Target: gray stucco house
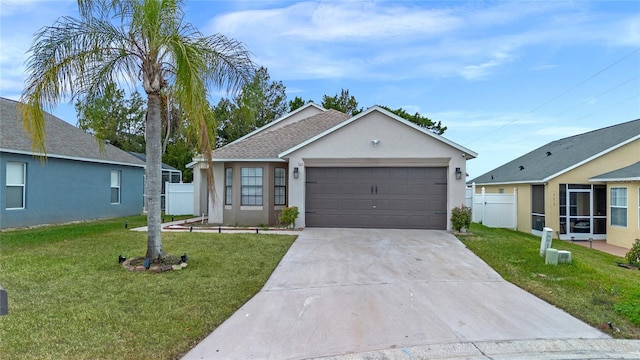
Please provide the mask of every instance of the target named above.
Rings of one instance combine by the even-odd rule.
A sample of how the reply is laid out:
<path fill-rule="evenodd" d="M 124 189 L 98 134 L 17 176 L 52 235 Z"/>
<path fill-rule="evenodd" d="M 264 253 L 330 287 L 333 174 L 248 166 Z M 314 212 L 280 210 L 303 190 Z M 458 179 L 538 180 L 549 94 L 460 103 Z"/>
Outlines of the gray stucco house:
<path fill-rule="evenodd" d="M 231 225 L 277 224 L 279 213 L 287 206 L 297 206 L 301 214 L 295 225 L 299 227 L 363 227 L 388 228 L 450 229 L 450 210 L 465 203 L 466 160 L 476 158 L 476 153 L 376 106 L 352 117 L 338 111 L 325 109 L 313 103 L 310 103 L 213 152 L 215 194 L 209 194 L 207 183 L 207 160 L 200 158 L 190 164 L 194 169 L 194 214 L 207 213 L 209 223 Z"/>
<path fill-rule="evenodd" d="M 0 228 L 12 228 L 134 215 L 143 213 L 143 202 L 144 162 L 128 153 L 108 144 L 99 144 L 96 138 L 52 115 L 46 114 L 46 136 L 45 143 L 46 157 L 33 151 L 31 139 L 23 128 L 18 102 L 0 97 Z"/>

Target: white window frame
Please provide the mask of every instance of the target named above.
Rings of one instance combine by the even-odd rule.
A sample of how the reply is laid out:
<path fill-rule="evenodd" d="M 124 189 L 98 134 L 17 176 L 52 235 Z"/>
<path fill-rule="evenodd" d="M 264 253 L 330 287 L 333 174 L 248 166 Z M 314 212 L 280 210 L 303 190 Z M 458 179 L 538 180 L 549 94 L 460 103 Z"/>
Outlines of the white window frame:
<path fill-rule="evenodd" d="M 274 206 L 286 206 L 287 200 L 287 173 L 286 168 L 274 168 Z M 278 174 L 279 171 L 281 171 L 283 176 L 279 179 Z M 277 189 L 282 189 L 283 194 L 278 194 Z M 278 203 L 278 199 L 281 195 L 282 199 L 282 203 Z M 278 180 L 283 180 L 282 181 L 282 184 L 278 184 Z"/>
<path fill-rule="evenodd" d="M 610 210 L 610 226 L 622 227 L 626 228 L 628 225 L 628 191 L 627 187 L 611 187 L 609 192 L 610 198 L 609 202 Z M 624 225 L 619 223 L 613 223 L 614 218 L 613 214 L 615 209 L 624 209 Z M 614 197 L 614 190 L 617 190 L 616 193 L 620 190 L 624 190 L 624 198 L 621 198 L 617 193 Z M 617 203 L 624 199 L 624 204 Z"/>
<path fill-rule="evenodd" d="M 233 179 L 233 168 L 229 167 L 225 168 L 225 191 L 224 204 L 227 205 L 232 205 L 233 197 L 233 185 L 232 187 Z"/>
<path fill-rule="evenodd" d="M 111 170 L 110 175 L 110 203 L 115 205 L 116 204 L 120 204 L 121 202 L 121 171 L 119 170 Z M 117 201 L 113 203 L 113 193 L 114 189 L 117 189 Z M 114 180 L 116 180 L 115 184 Z"/>
<path fill-rule="evenodd" d="M 6 188 L 13 187 L 22 187 L 22 202 L 21 200 L 22 206 L 20 207 L 9 207 L 5 204 L 7 210 L 16 210 L 25 209 L 26 203 L 26 198 L 25 194 L 26 186 L 26 163 L 22 162 L 9 162 L 9 160 L 6 164 L 6 172 L 5 176 L 6 184 Z M 16 165 L 21 166 L 22 173 L 21 177 L 22 183 L 12 182 L 14 177 L 12 175 L 9 171 L 10 165 Z"/>
<path fill-rule="evenodd" d="M 245 168 L 241 168 L 241 206 L 247 206 L 258 207 L 263 206 L 264 200 L 264 172 L 262 167 L 247 167 Z M 253 189 L 253 192 L 248 190 Z M 248 200 L 253 199 L 253 202 Z M 260 175 L 257 175 L 258 171 Z"/>

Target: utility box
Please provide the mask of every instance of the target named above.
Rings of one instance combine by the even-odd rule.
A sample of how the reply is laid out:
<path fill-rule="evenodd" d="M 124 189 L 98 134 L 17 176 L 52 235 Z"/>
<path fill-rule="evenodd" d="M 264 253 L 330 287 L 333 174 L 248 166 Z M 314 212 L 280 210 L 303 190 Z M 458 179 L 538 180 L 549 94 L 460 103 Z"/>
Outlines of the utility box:
<path fill-rule="evenodd" d="M 8 299 L 6 290 L 0 285 L 0 315 L 4 315 L 8 314 Z"/>
<path fill-rule="evenodd" d="M 559 250 L 550 248 L 546 250 L 545 264 L 550 265 L 558 265 L 558 251 Z"/>
<path fill-rule="evenodd" d="M 545 227 L 543 229 L 540 246 L 540 253 L 539 253 L 541 257 L 545 257 L 546 251 L 546 250 L 550 248 L 552 244 L 552 239 L 553 231 L 551 228 Z"/>
<path fill-rule="evenodd" d="M 571 252 L 569 251 L 563 250 L 559 250 L 558 253 L 558 263 L 561 263 L 572 264 L 572 259 Z"/>

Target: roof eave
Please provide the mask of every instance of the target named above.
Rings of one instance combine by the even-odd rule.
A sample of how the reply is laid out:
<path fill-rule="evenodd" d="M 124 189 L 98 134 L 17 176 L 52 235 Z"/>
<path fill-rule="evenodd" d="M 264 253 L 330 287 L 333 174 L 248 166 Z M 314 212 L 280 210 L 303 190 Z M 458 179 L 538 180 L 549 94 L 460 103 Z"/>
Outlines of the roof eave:
<path fill-rule="evenodd" d="M 287 160 L 279 158 L 213 158 L 212 160 L 215 162 L 288 162 Z"/>
<path fill-rule="evenodd" d="M 589 178 L 588 181 L 593 182 L 636 182 L 640 181 L 640 176 L 636 177 L 632 177 L 612 178 L 599 178 L 597 177 L 593 178 Z"/>
<path fill-rule="evenodd" d="M 116 161 L 100 159 L 79 157 L 63 155 L 53 154 L 47 154 L 36 152 L 16 150 L 12 149 L 0 148 L 0 152 L 12 153 L 16 154 L 33 156 L 38 157 L 52 158 L 70 160 L 87 162 L 118 165 L 146 168 L 146 164 L 138 164 Z"/>
<path fill-rule="evenodd" d="M 518 181 L 514 181 L 496 182 L 485 183 L 481 182 L 477 182 L 477 183 L 472 181 L 470 184 L 471 185 L 475 184 L 477 186 L 481 186 L 502 185 L 506 185 L 533 184 L 540 184 L 545 183 L 548 181 L 540 180 L 522 180 Z"/>
<path fill-rule="evenodd" d="M 324 111 L 328 111 L 323 107 L 311 102 L 289 113 L 288 113 L 273 121 L 268 123 L 261 127 L 233 141 L 226 145 L 230 145 L 239 142 L 273 126 L 300 112 L 310 107 L 315 107 L 319 110 Z"/>

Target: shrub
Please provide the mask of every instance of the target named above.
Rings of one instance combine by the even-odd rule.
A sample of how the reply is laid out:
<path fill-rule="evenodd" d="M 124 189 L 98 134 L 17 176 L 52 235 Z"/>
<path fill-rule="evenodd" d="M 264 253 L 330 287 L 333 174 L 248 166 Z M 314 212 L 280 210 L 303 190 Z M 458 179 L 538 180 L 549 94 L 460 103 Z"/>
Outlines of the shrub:
<path fill-rule="evenodd" d="M 290 206 L 292 207 L 287 207 L 283 209 L 279 217 L 279 219 L 280 223 L 288 227 L 288 228 L 292 228 L 294 225 L 295 221 L 299 215 L 299 211 L 297 207 L 295 206 Z"/>
<path fill-rule="evenodd" d="M 625 257 L 629 264 L 637 266 L 640 266 L 640 240 L 636 239 L 635 243 L 634 244 L 630 250 L 626 253 Z"/>
<path fill-rule="evenodd" d="M 453 209 L 451 213 L 451 220 L 452 226 L 454 230 L 459 231 L 463 228 L 467 229 L 471 226 L 472 215 L 471 208 L 462 205 Z"/>

